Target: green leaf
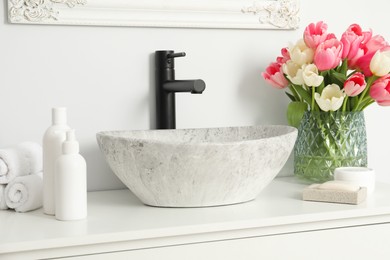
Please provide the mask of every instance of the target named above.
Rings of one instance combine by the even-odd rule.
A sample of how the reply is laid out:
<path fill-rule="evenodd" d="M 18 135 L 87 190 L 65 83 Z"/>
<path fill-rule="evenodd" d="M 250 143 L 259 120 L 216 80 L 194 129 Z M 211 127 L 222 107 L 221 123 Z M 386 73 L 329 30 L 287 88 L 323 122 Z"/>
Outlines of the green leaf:
<path fill-rule="evenodd" d="M 331 73 L 333 77 L 334 77 L 340 81 L 340 82 L 344 83 L 347 78 L 348 77 L 344 74 L 334 71 L 331 72 Z"/>
<path fill-rule="evenodd" d="M 341 65 L 339 70 L 337 71 L 340 72 L 342 74 L 346 75 L 346 74 L 348 70 L 348 65 L 346 57 L 342 62 L 342 65 Z"/>
<path fill-rule="evenodd" d="M 311 96 L 302 86 L 298 85 L 294 85 L 295 88 L 298 93 L 302 98 L 303 100 L 309 104 L 311 104 Z"/>
<path fill-rule="evenodd" d="M 286 94 L 291 100 L 291 101 L 295 102 L 293 101 L 297 101 L 294 95 L 291 94 L 287 92 L 285 92 Z"/>
<path fill-rule="evenodd" d="M 292 102 L 288 105 L 287 112 L 287 116 L 288 124 L 291 126 L 298 128 L 305 111 L 307 111 L 308 107 L 307 103 L 303 102 Z"/>
<path fill-rule="evenodd" d="M 301 101 L 301 99 L 299 95 L 295 89 L 294 85 L 290 83 L 289 86 L 289 88 L 293 96 L 294 96 L 295 100 L 292 101 Z"/>

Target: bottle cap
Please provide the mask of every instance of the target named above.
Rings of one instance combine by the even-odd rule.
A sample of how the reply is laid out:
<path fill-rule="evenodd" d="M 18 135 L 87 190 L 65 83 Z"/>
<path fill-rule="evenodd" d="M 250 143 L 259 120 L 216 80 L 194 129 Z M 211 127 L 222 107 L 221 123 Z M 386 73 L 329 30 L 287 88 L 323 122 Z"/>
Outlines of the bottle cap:
<path fill-rule="evenodd" d="M 63 154 L 72 154 L 79 153 L 79 144 L 76 140 L 75 135 L 75 130 L 73 129 L 66 131 L 66 140 L 63 142 L 62 149 Z"/>
<path fill-rule="evenodd" d="M 67 120 L 67 118 L 66 107 L 54 107 L 56 108 L 52 108 L 52 123 L 55 124 L 66 124 Z"/>

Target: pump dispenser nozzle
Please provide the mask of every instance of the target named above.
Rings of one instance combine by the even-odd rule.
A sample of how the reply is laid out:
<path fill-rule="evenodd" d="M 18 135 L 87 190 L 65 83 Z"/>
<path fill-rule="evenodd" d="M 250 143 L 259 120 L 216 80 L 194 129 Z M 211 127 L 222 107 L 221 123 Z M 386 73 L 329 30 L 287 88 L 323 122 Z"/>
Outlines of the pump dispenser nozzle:
<path fill-rule="evenodd" d="M 63 142 L 62 149 L 63 154 L 70 154 L 79 153 L 79 144 L 76 140 L 75 135 L 75 130 L 73 129 L 66 131 L 66 140 Z"/>

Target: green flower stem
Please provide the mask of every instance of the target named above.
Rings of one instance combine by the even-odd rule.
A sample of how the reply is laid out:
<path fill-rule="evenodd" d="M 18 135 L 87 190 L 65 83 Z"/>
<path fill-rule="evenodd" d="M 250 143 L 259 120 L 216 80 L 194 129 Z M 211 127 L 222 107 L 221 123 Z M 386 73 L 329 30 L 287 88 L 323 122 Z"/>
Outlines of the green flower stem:
<path fill-rule="evenodd" d="M 362 110 L 364 109 L 371 104 L 375 102 L 370 96 L 367 96 L 367 97 L 363 99 L 363 100 L 360 104 L 358 108 L 358 110 Z"/>
<path fill-rule="evenodd" d="M 347 95 L 344 99 L 342 107 L 342 111 L 345 112 L 346 112 L 346 108 L 348 100 L 349 97 Z"/>
<path fill-rule="evenodd" d="M 314 112 L 315 106 L 315 97 L 314 99 L 315 93 L 315 88 L 316 87 L 312 86 L 312 97 L 311 110 L 313 110 Z"/>
<path fill-rule="evenodd" d="M 357 103 L 356 103 L 354 108 L 353 111 L 358 111 L 358 109 L 363 100 L 368 92 L 372 84 L 378 77 L 374 75 L 370 77 L 369 76 L 366 87 L 360 96 L 360 97 Z"/>
<path fill-rule="evenodd" d="M 318 114 L 317 123 L 318 129 L 320 129 L 320 134 L 321 138 L 319 140 L 324 146 L 324 147 L 331 158 L 335 158 L 336 156 L 335 152 L 337 149 L 335 150 L 333 147 L 334 143 L 335 142 L 329 139 L 329 135 L 327 133 L 327 129 L 325 126 L 327 123 L 325 117 L 325 122 L 322 121 L 321 114 Z M 333 117 L 334 112 L 333 111 L 329 111 L 329 118 L 333 118 L 334 116 Z"/>
<path fill-rule="evenodd" d="M 362 103 L 364 103 L 368 101 L 372 100 L 371 96 L 366 96 L 362 101 Z"/>
<path fill-rule="evenodd" d="M 361 110 L 363 110 L 370 105 L 376 101 L 372 99 L 373 100 L 371 100 L 364 105 Z"/>

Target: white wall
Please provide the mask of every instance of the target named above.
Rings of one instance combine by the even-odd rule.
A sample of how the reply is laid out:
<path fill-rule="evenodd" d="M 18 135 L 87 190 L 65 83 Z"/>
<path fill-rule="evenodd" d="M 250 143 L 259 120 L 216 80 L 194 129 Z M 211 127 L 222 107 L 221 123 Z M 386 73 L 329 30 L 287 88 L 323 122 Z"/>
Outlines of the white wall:
<path fill-rule="evenodd" d="M 176 61 L 176 74 L 179 79 L 202 78 L 207 86 L 203 95 L 177 94 L 177 128 L 267 124 L 286 124 L 285 112 L 288 101 L 283 92 L 271 88 L 261 79 L 260 72 L 278 55 L 281 48 L 301 37 L 303 29 L 308 23 L 323 20 L 329 24 L 329 29 L 339 35 L 352 23 L 357 22 L 365 28 L 372 27 L 375 33 L 381 34 L 390 41 L 388 26 L 388 12 L 390 2 L 377 0 L 338 1 L 334 0 L 323 1 L 301 0 L 302 9 L 301 28 L 294 31 L 273 31 L 202 29 L 138 28 L 68 26 L 12 25 L 6 22 L 6 0 L 0 7 L 0 115 L 0 148 L 27 140 L 41 142 L 42 135 L 51 122 L 50 108 L 54 106 L 68 106 L 68 120 L 70 125 L 76 129 L 82 152 L 88 163 L 88 186 L 90 190 L 109 189 L 123 187 L 119 180 L 111 173 L 99 151 L 95 139 L 95 133 L 102 130 L 135 129 L 149 129 L 153 124 L 153 98 L 151 94 L 153 66 L 152 54 L 155 50 L 168 49 L 187 52 L 187 56 Z M 390 174 L 386 161 L 389 154 L 387 134 L 390 130 L 390 108 L 379 108 L 375 103 L 366 113 L 369 144 L 369 164 L 377 170 L 380 179 L 390 181 Z M 285 166 L 283 174 L 292 174 L 292 161 Z"/>

